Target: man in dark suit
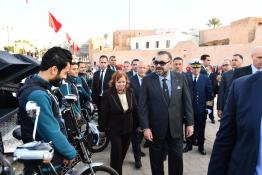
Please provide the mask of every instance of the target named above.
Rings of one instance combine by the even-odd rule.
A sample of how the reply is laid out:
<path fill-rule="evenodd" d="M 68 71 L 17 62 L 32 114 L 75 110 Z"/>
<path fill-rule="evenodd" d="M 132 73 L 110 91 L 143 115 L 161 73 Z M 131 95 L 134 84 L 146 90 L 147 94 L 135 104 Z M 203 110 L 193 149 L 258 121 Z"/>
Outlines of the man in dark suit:
<path fill-rule="evenodd" d="M 262 95 L 261 91 L 262 87 L 262 72 L 260 72 L 255 74 L 239 78 L 233 82 L 230 91 L 221 122 L 219 130 L 217 134 L 213 149 L 212 155 L 210 161 L 208 171 L 208 175 L 225 175 L 223 174 L 232 175 L 261 175 L 262 169 L 262 145 L 262 132 L 261 119 L 262 113 L 261 109 L 262 105 Z M 262 53 L 261 56 L 261 63 L 262 65 Z"/>
<path fill-rule="evenodd" d="M 254 75 L 245 76 L 237 79 L 232 83 L 221 121 L 221 123 L 214 145 L 212 154 L 209 165 L 208 175 L 218 175 L 225 174 L 232 175 L 236 174 L 247 175 L 253 174 L 260 175 L 262 171 L 262 123 L 261 119 L 262 113 L 261 109 L 262 103 L 262 95 L 261 91 L 262 87 L 262 46 L 252 49 L 252 55 L 253 65 L 258 73 L 254 73 Z"/>
<path fill-rule="evenodd" d="M 221 118 L 224 107 L 225 104 L 228 96 L 229 89 L 233 80 L 233 78 L 234 70 L 240 68 L 243 62 L 243 56 L 239 54 L 234 54 L 231 63 L 233 69 L 231 70 L 229 70 L 223 73 L 222 76 L 221 81 L 219 86 L 219 90 L 217 102 L 217 112 L 219 118 L 220 116 Z M 223 63 L 223 67 L 228 66 L 229 63 L 227 61 Z"/>
<path fill-rule="evenodd" d="M 191 94 L 192 96 L 192 101 L 194 113 L 194 133 L 191 137 L 187 138 L 187 144 L 185 148 L 184 147 L 184 152 L 188 152 L 188 151 L 192 150 L 193 141 L 194 142 L 197 138 L 198 150 L 200 154 L 205 155 L 206 153 L 204 149 L 205 131 L 206 120 L 208 111 L 211 112 L 210 106 L 210 104 L 208 108 L 208 105 L 212 99 L 213 101 L 213 96 L 212 87 L 210 79 L 206 76 L 200 73 L 201 64 L 199 60 L 193 60 L 190 65 L 191 65 L 192 74 L 188 74 L 187 76 Z"/>
<path fill-rule="evenodd" d="M 133 59 L 131 63 L 132 68 L 131 71 L 127 72 L 128 79 L 129 78 L 130 78 L 135 75 L 137 74 L 137 65 L 139 61 L 139 59 Z"/>
<path fill-rule="evenodd" d="M 114 70 L 112 71 L 117 71 L 118 70 L 116 64 L 116 57 L 113 55 L 109 57 L 109 64 L 107 68 L 110 69 Z"/>
<path fill-rule="evenodd" d="M 233 76 L 233 80 L 234 80 L 243 76 L 247 75 L 252 74 L 252 65 L 247 65 L 249 66 L 245 66 L 235 70 Z"/>
<path fill-rule="evenodd" d="M 200 61 L 201 59 L 203 66 L 202 64 L 200 74 L 205 75 L 211 80 L 211 84 L 213 85 L 213 95 L 217 94 L 217 90 L 215 89 L 219 89 L 216 87 L 218 87 L 218 83 L 216 79 L 217 75 L 217 74 L 212 71 L 211 60 L 210 55 L 204 54 L 202 56 L 201 54 Z M 214 104 L 214 100 L 211 105 L 212 105 L 212 111 L 209 115 L 209 117 L 211 121 L 214 124 L 215 123 L 213 111 Z"/>
<path fill-rule="evenodd" d="M 141 160 L 141 156 L 142 156 L 146 155 L 141 151 L 141 144 L 140 146 L 143 137 L 143 133 L 140 126 L 136 126 L 134 129 L 132 139 L 132 144 L 133 152 L 135 160 L 135 168 L 139 169 L 142 165 Z M 134 90 L 137 102 L 138 101 L 139 101 L 140 92 L 141 88 L 142 80 L 146 73 L 147 68 L 145 63 L 141 61 L 139 61 L 138 64 L 137 74 L 136 75 L 131 77 L 130 80 L 130 87 Z"/>
<path fill-rule="evenodd" d="M 208 76 L 209 75 L 208 70 L 209 72 L 209 67 L 211 64 L 211 62 L 210 55 L 204 54 L 205 55 L 201 55 L 200 60 L 201 60 L 203 65 L 202 64 L 200 74 L 202 74 Z"/>
<path fill-rule="evenodd" d="M 131 65 L 129 61 L 124 61 L 123 65 L 123 69 L 122 70 L 126 73 L 128 73 L 131 69 Z"/>
<path fill-rule="evenodd" d="M 174 71 L 179 73 L 183 73 L 183 59 L 180 57 L 175 57 L 173 60 L 173 69 Z"/>
<path fill-rule="evenodd" d="M 107 68 L 108 64 L 108 58 L 106 55 L 102 55 L 99 59 L 100 69 L 94 73 L 93 79 L 92 94 L 92 99 L 93 103 L 97 105 L 98 109 L 98 113 L 100 111 L 101 103 L 101 98 L 103 94 L 104 91 L 109 88 L 109 86 L 108 84 L 114 72 L 113 70 Z"/>
<path fill-rule="evenodd" d="M 170 72 L 170 65 L 172 61 L 172 55 L 166 51 L 159 51 L 154 62 L 156 66 L 156 72 L 149 75 L 143 78 L 142 88 L 139 100 L 139 114 L 140 124 L 144 132 L 144 138 L 150 141 L 149 149 L 151 169 L 153 175 L 164 175 L 163 158 L 163 148 L 167 143 L 168 151 L 168 174 L 183 175 L 183 160 L 182 156 L 183 148 L 183 117 L 186 116 L 187 136 L 191 136 L 193 133 L 193 111 L 191 98 L 187 80 L 185 76 L 176 72 Z"/>

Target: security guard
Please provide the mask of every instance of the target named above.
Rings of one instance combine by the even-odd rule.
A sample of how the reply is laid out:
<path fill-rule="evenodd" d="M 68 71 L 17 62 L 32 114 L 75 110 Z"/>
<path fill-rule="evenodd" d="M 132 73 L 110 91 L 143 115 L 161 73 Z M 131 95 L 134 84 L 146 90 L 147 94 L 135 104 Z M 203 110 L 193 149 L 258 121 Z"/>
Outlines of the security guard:
<path fill-rule="evenodd" d="M 211 112 L 210 105 L 211 107 L 209 100 L 210 102 L 213 98 L 212 93 L 212 87 L 210 79 L 207 76 L 200 74 L 201 66 L 201 62 L 198 60 L 194 60 L 190 63 L 191 67 L 191 73 L 187 75 L 188 80 L 190 89 L 191 90 L 192 100 L 194 112 L 194 132 L 193 136 L 189 137 L 187 140 L 187 144 L 185 148 L 184 147 L 184 152 L 188 152 L 188 151 L 192 150 L 192 145 L 194 141 L 194 139 L 197 139 L 198 149 L 200 153 L 200 154 L 205 155 L 206 153 L 204 149 L 204 141 L 205 129 L 207 114 Z"/>

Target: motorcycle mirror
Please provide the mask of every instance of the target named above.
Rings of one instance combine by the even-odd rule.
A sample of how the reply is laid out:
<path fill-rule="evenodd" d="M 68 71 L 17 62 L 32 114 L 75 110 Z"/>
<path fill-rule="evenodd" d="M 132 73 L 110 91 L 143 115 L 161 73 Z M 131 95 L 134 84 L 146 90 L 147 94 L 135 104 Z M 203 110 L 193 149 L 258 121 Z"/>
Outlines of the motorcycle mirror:
<path fill-rule="evenodd" d="M 35 118 L 33 133 L 33 140 L 35 140 L 37 125 L 40 112 L 40 108 L 37 104 L 36 102 L 32 101 L 28 101 L 26 104 L 26 111 L 29 117 L 34 118 Z"/>
<path fill-rule="evenodd" d="M 39 116 L 40 108 L 37 104 L 36 102 L 32 101 L 28 101 L 26 104 L 26 111 L 28 115 L 28 116 L 32 118 L 37 117 L 38 114 Z"/>

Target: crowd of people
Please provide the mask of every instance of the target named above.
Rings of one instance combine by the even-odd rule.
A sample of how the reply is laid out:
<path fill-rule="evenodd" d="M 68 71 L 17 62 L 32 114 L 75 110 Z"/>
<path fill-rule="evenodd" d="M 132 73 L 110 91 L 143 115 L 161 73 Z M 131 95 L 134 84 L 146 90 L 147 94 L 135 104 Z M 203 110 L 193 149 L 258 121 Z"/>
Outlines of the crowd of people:
<path fill-rule="evenodd" d="M 183 175 L 183 154 L 192 150 L 197 145 L 200 155 L 206 155 L 205 146 L 205 130 L 207 115 L 213 124 L 216 122 L 214 115 L 214 100 L 217 96 L 217 113 L 220 118 L 221 125 L 216 138 L 208 172 L 210 175 L 235 174 L 262 174 L 262 150 L 260 136 L 262 111 L 255 103 L 261 105 L 262 74 L 257 72 L 262 69 L 262 47 L 256 47 L 252 52 L 252 65 L 242 67 L 243 57 L 239 52 L 223 60 L 222 71 L 211 66 L 212 56 L 205 54 L 198 59 L 192 60 L 184 72 L 184 63 L 182 57 L 173 57 L 168 51 L 159 51 L 148 66 L 142 59 L 133 59 L 131 63 L 125 60 L 121 69 L 117 66 L 117 58 L 113 56 L 100 55 L 98 68 L 91 77 L 87 70 L 87 65 L 83 62 L 74 63 L 70 52 L 57 46 L 48 50 L 42 59 L 39 73 L 28 78 L 20 90 L 18 95 L 21 118 L 22 139 L 26 143 L 32 141 L 33 120 L 27 116 L 25 109 L 26 101 L 35 101 L 41 108 L 37 136 L 39 140 L 52 141 L 57 155 L 57 159 L 67 164 L 71 163 L 77 155 L 75 149 L 68 141 L 63 131 L 63 124 L 59 109 L 59 103 L 52 93 L 51 86 L 58 87 L 64 95 L 75 94 L 78 98 L 73 109 L 77 117 L 81 118 L 81 105 L 91 101 L 98 109 L 98 123 L 101 134 L 107 135 L 111 142 L 110 165 L 121 175 L 123 162 L 131 142 L 134 155 L 134 166 L 139 170 L 142 166 L 141 157 L 146 156 L 141 150 L 141 143 L 144 137 L 149 148 L 149 153 L 152 175 L 164 175 L 164 162 L 168 156 L 168 175 Z M 26 165 L 25 170 L 30 171 L 31 165 Z M 242 152 L 246 156 L 246 160 L 241 157 Z M 256 74 L 250 77 L 244 75 Z M 187 143 L 183 149 L 183 142 Z"/>

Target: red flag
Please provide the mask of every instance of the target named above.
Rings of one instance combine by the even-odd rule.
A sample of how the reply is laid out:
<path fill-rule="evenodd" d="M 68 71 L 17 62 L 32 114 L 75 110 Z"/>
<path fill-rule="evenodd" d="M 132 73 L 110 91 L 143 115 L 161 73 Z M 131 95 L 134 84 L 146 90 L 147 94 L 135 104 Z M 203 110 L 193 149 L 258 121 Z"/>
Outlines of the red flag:
<path fill-rule="evenodd" d="M 56 20 L 56 19 L 49 11 L 49 26 L 54 29 L 55 32 L 57 33 L 62 26 L 62 24 Z"/>
<path fill-rule="evenodd" d="M 71 38 L 67 32 L 66 33 L 66 37 L 69 44 L 70 44 L 71 40 Z"/>
<path fill-rule="evenodd" d="M 78 46 L 78 45 L 73 42 L 72 47 L 73 52 L 78 52 L 80 50 Z"/>

